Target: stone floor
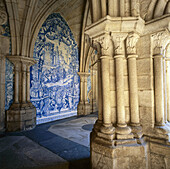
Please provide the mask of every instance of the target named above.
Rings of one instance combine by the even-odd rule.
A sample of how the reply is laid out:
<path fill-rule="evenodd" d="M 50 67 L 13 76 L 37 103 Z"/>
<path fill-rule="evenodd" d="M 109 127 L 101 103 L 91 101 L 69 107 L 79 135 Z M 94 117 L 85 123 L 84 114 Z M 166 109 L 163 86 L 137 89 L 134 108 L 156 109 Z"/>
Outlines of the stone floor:
<path fill-rule="evenodd" d="M 10 133 L 0 133 L 0 169 L 62 169 L 90 169 L 90 156 L 89 139 L 89 135 L 97 118 L 96 114 L 92 115 L 84 117 L 74 117 L 40 125 L 39 125 L 34 129 L 30 131 Z"/>

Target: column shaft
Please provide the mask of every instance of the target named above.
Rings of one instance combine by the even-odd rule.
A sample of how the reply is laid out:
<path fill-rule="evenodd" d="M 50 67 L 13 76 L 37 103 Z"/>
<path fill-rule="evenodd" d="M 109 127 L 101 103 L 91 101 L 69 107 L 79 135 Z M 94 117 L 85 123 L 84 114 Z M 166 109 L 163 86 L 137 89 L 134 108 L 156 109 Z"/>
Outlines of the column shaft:
<path fill-rule="evenodd" d="M 114 60 L 116 61 L 116 88 L 117 104 L 117 120 L 118 124 L 116 124 L 120 127 L 125 127 L 127 126 L 125 122 L 125 116 L 124 99 L 124 78 L 123 61 L 123 57 L 118 57 Z"/>
<path fill-rule="evenodd" d="M 98 118 L 101 122 L 103 119 L 102 110 L 103 104 L 102 91 L 102 87 L 101 72 L 101 60 L 99 60 L 98 63 Z"/>
<path fill-rule="evenodd" d="M 27 88 L 27 102 L 30 102 L 30 66 L 27 66 L 27 78 L 26 76 L 27 80 L 26 79 L 27 84 L 26 86 Z"/>
<path fill-rule="evenodd" d="M 139 123 L 139 116 L 138 99 L 138 91 L 137 78 L 136 61 L 136 57 L 129 57 L 128 60 L 128 64 L 129 76 L 129 80 L 130 96 L 130 101 L 131 117 L 131 124 L 134 125 L 138 125 Z"/>
<path fill-rule="evenodd" d="M 170 70 L 168 69 L 170 69 L 169 65 L 169 61 L 167 61 L 167 65 L 166 69 L 167 67 L 166 73 L 166 77 L 167 81 L 166 79 L 167 87 L 167 121 L 169 121 L 170 123 Z"/>
<path fill-rule="evenodd" d="M 19 103 L 19 64 L 16 64 L 14 67 L 14 103 Z"/>
<path fill-rule="evenodd" d="M 96 100 L 96 72 L 97 71 L 93 70 L 93 100 L 97 101 Z"/>
<path fill-rule="evenodd" d="M 26 79 L 27 81 L 26 76 L 26 65 L 24 64 L 22 64 L 22 103 L 26 103 L 26 90 L 27 92 L 26 87 Z"/>
<path fill-rule="evenodd" d="M 102 18 L 106 16 L 107 15 L 107 11 L 106 0 L 101 0 L 101 6 L 102 14 Z"/>
<path fill-rule="evenodd" d="M 101 62 L 102 78 L 102 88 L 103 104 L 103 121 L 105 125 L 109 124 L 110 126 L 111 122 L 111 117 L 110 102 L 110 84 L 109 77 L 110 79 L 109 73 L 109 69 L 110 71 L 109 66 L 110 62 L 109 58 L 106 58 L 109 56 L 102 56 L 101 58 Z"/>
<path fill-rule="evenodd" d="M 84 99 L 85 103 L 88 103 L 87 90 L 87 77 L 85 77 L 84 84 Z"/>
<path fill-rule="evenodd" d="M 164 125 L 164 99 L 163 82 L 163 61 L 162 56 L 155 56 L 154 59 L 154 65 L 155 81 L 155 99 L 156 115 L 156 125 L 159 126 L 160 126 Z"/>
<path fill-rule="evenodd" d="M 98 21 L 101 17 L 101 8 L 100 1 L 98 0 L 92 0 L 92 10 L 93 22 L 94 22 Z"/>
<path fill-rule="evenodd" d="M 118 0 L 108 0 L 108 14 L 113 17 L 117 17 L 119 14 L 119 8 L 118 3 L 119 5 Z"/>
<path fill-rule="evenodd" d="M 120 0 L 120 16 L 123 17 L 125 16 L 125 0 Z"/>

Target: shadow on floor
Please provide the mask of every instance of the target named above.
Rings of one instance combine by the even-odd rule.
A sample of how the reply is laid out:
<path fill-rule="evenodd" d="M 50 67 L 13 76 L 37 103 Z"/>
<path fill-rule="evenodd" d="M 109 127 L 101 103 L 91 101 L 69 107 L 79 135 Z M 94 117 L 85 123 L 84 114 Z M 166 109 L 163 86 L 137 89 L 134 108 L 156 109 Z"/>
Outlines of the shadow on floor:
<path fill-rule="evenodd" d="M 35 129 L 28 131 L 22 132 L 4 133 L 0 133 L 0 169 L 90 169 L 90 148 L 88 147 L 73 141 L 71 138 L 66 138 L 60 135 L 57 135 L 48 131 L 48 130 L 52 125 L 61 124 L 65 125 L 66 122 L 71 122 L 75 123 L 76 118 L 79 122 L 81 118 L 83 119 L 88 117 L 90 118 L 98 116 L 96 114 L 92 114 L 88 116 L 77 117 L 73 117 L 49 123 L 38 125 Z M 93 125 L 88 123 L 83 126 L 79 126 L 87 132 L 92 130 Z M 73 133 L 76 133 L 75 128 Z"/>

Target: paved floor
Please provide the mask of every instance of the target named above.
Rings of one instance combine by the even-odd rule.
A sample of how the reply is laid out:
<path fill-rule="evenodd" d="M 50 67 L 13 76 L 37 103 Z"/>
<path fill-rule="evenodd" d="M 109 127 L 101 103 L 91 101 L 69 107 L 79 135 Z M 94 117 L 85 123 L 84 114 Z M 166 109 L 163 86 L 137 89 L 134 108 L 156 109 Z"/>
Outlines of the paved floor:
<path fill-rule="evenodd" d="M 90 169 L 90 160 L 89 135 L 97 118 L 97 115 L 90 115 L 85 117 L 73 117 L 45 124 L 39 125 L 34 129 L 30 131 L 10 133 L 4 133 L 0 135 L 0 169 L 54 169 Z"/>

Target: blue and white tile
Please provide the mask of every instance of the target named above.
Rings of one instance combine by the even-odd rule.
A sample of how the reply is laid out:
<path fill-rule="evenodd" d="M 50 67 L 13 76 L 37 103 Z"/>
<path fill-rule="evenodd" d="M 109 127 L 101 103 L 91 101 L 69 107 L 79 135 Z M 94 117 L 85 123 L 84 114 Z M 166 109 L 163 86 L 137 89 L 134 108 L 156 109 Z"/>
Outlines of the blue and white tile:
<path fill-rule="evenodd" d="M 77 107 L 79 100 L 79 95 L 80 91 L 79 86 L 79 78 L 77 74 L 79 70 L 78 48 L 71 31 L 69 27 L 66 22 L 59 13 L 52 13 L 46 20 L 43 24 L 40 30 L 35 44 L 34 53 L 34 57 L 37 62 L 37 64 L 31 67 L 31 84 L 30 93 L 32 102 L 35 106 L 37 110 L 37 124 L 72 116 L 77 114 Z"/>

